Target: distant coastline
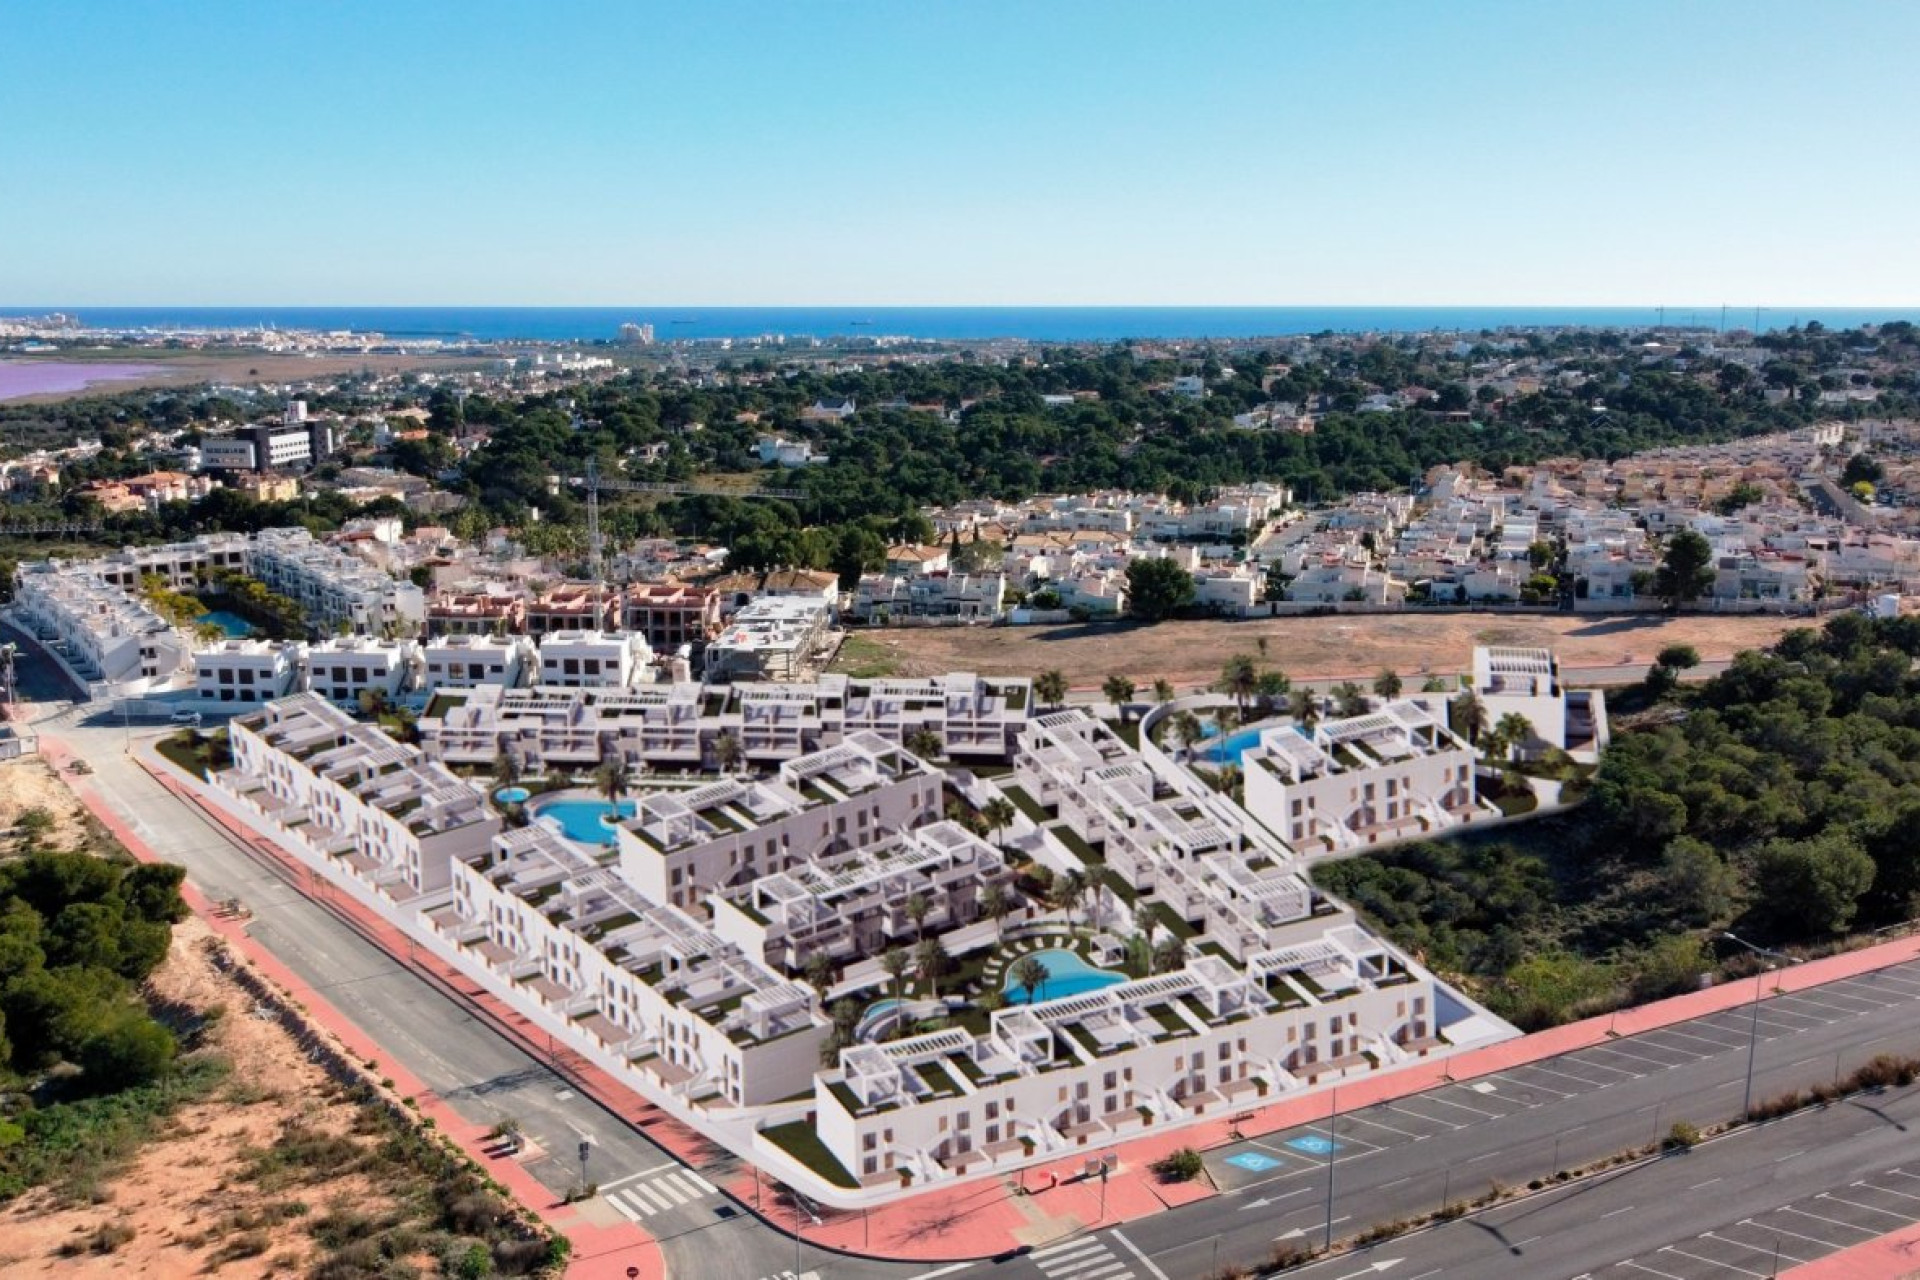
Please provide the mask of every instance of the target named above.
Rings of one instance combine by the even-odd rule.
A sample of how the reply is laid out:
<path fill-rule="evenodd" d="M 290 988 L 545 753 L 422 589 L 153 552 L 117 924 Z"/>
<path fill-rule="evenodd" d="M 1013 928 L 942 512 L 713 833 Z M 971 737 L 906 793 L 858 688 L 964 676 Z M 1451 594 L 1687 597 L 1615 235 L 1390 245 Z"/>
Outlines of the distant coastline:
<path fill-rule="evenodd" d="M 103 307 L 0 304 L 0 315 L 33 315 L 60 312 L 78 316 L 88 328 L 274 328 L 295 330 L 377 332 L 394 339 L 492 342 L 613 340 L 623 323 L 652 324 L 659 341 L 747 339 L 778 333 L 791 339 L 890 338 L 978 342 L 998 340 L 1112 342 L 1130 339 L 1235 339 L 1320 333 L 1468 331 L 1565 327 L 1651 328 L 1662 322 L 1656 307 L 702 307 L 698 306 L 548 307 Z M 1920 321 L 1920 308 L 1727 308 L 1725 327 L 1776 329 L 1816 320 L 1833 329 L 1898 320 Z M 1714 330 L 1723 322 L 1721 306 L 1665 306 L 1664 325 Z"/>

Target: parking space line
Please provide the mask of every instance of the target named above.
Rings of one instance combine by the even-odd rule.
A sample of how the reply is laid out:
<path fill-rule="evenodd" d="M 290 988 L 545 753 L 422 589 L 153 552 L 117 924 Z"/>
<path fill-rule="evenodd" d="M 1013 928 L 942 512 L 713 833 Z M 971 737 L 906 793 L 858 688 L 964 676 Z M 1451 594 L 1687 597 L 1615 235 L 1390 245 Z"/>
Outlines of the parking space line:
<path fill-rule="evenodd" d="M 1418 1102 L 1428 1104 L 1448 1105 L 1483 1118 L 1491 1118 L 1488 1114 L 1460 1104 L 1452 1103 L 1431 1093 L 1423 1093 L 1410 1098 L 1397 1101 L 1404 1103 Z M 1446 1123 L 1444 1118 L 1436 1116 L 1432 1118 Z M 1474 1123 L 1470 1121 L 1465 1123 Z"/>
<path fill-rule="evenodd" d="M 1690 1253 L 1675 1246 L 1664 1246 L 1659 1252 L 1672 1253 L 1721 1269 L 1737 1272 L 1744 1275 L 1755 1277 L 1755 1280 L 1769 1280 L 1765 1274 L 1748 1270 L 1729 1263 L 1724 1263 L 1712 1258 Z"/>
<path fill-rule="evenodd" d="M 1647 1064 L 1646 1060 L 1622 1052 L 1609 1046 L 1596 1046 L 1583 1051 L 1586 1055 L 1582 1065 L 1597 1066 L 1616 1071 L 1631 1078 L 1643 1078 L 1649 1072 L 1638 1070 L 1631 1070 L 1615 1066 L 1611 1063 L 1594 1061 L 1595 1056 L 1602 1053 L 1613 1054 L 1643 1066 Z M 1659 1068 L 1664 1069 L 1666 1064 L 1658 1063 Z"/>
<path fill-rule="evenodd" d="M 1523 1080 L 1510 1073 L 1500 1073 L 1489 1078 L 1503 1080 L 1517 1089 L 1530 1090 L 1539 1090 L 1560 1099 L 1571 1097 L 1576 1095 L 1544 1085 L 1534 1081 Z M 1531 1106 L 1540 1104 L 1524 1104 Z"/>
<path fill-rule="evenodd" d="M 1430 1092 L 1419 1096 L 1426 1100 L 1452 1106 L 1486 1118 L 1500 1118 L 1504 1113 L 1486 1111 L 1442 1096 L 1437 1092 Z"/>
<path fill-rule="evenodd" d="M 1775 1001 L 1793 1001 L 1812 1005 L 1818 1009 L 1837 1004 L 1841 1013 L 1849 1014 L 1890 1007 L 1887 1003 L 1872 1000 L 1851 993 L 1819 988 L 1820 998 L 1816 999 L 1803 992 L 1785 993 L 1775 997 Z"/>
<path fill-rule="evenodd" d="M 1465 1127 L 1445 1119 L 1409 1109 L 1406 1105 L 1412 1099 L 1403 1099 L 1396 1103 L 1384 1104 L 1386 1109 L 1409 1118 L 1443 1125 L 1447 1130 L 1458 1130 Z"/>
<path fill-rule="evenodd" d="M 1920 1195 L 1915 1195 L 1880 1186 L 1876 1183 L 1864 1180 L 1857 1180 L 1851 1184 L 1852 1187 L 1894 1196 L 1906 1200 L 1920 1202 Z"/>
<path fill-rule="evenodd" d="M 1920 976 L 1888 970 L 1882 970 L 1857 980 L 1889 984 L 1901 988 L 1911 988 L 1915 997 L 1920 997 Z"/>
<path fill-rule="evenodd" d="M 1886 986 L 1872 983 L 1861 977 L 1854 977 L 1815 990 L 1840 990 L 1849 995 L 1877 1001 L 1884 1008 L 1911 1003 L 1914 997 L 1913 993 L 1897 989 L 1889 990 Z"/>
<path fill-rule="evenodd" d="M 1573 1065 L 1588 1069 L 1608 1071 L 1625 1078 L 1639 1078 L 1640 1074 L 1608 1063 L 1594 1060 L 1592 1056 L 1594 1049 L 1582 1050 L 1582 1054 Z M 1617 1083 L 1617 1081 L 1593 1081 L 1595 1085 Z"/>
<path fill-rule="evenodd" d="M 1787 1003 L 1800 998 L 1790 994 L 1772 996 L 1761 1004 L 1760 1015 L 1763 1022 L 1770 1017 L 1780 1020 L 1790 1019 L 1801 1019 L 1814 1026 L 1824 1026 L 1836 1021 L 1835 1017 L 1818 1015 L 1800 1011 L 1797 1007 L 1785 1007 Z M 1800 1030 L 1810 1029 L 1801 1026 Z"/>
<path fill-rule="evenodd" d="M 1675 1027 L 1668 1027 L 1649 1035 L 1673 1035 L 1682 1037 L 1700 1044 L 1711 1046 L 1713 1053 L 1701 1056 L 1710 1056 L 1737 1047 L 1736 1043 L 1714 1039 Z"/>
<path fill-rule="evenodd" d="M 1650 1274 L 1662 1277 L 1666 1280 L 1683 1280 L 1669 1273 L 1633 1260 L 1625 1260 L 1619 1265 L 1631 1267 Z"/>
<path fill-rule="evenodd" d="M 1743 1219 L 1739 1225 L 1749 1225 L 1759 1230 L 1777 1235 L 1785 1235 L 1814 1244 L 1829 1252 L 1836 1251 L 1844 1247 L 1844 1243 L 1828 1241 L 1822 1238 L 1810 1236 L 1773 1224 L 1760 1222 L 1753 1218 Z M 1776 1210 L 1769 1212 L 1780 1212 Z"/>
<path fill-rule="evenodd" d="M 1766 1245 L 1755 1245 L 1723 1235 L 1718 1230 L 1706 1232 L 1705 1236 L 1719 1242 L 1724 1242 L 1757 1254 L 1764 1258 L 1770 1258 L 1777 1248 L 1779 1254 L 1798 1264 L 1811 1260 L 1802 1258 L 1793 1253 L 1778 1246 L 1777 1242 L 1770 1242 Z"/>
<path fill-rule="evenodd" d="M 1623 1047 L 1617 1042 L 1599 1048 L 1606 1052 L 1618 1054 L 1663 1070 L 1679 1066 L 1698 1059 L 1683 1056 L 1680 1062 L 1668 1061 L 1647 1052 L 1637 1052 Z M 1659 1047 L 1639 1045 L 1639 1041 L 1633 1041 L 1642 1049 Z M 1681 1051 L 1668 1049 L 1667 1053 L 1678 1053 Z"/>
<path fill-rule="evenodd" d="M 1372 1119 L 1360 1112 L 1352 1112 L 1344 1115 L 1343 1119 L 1361 1123 L 1409 1138 L 1415 1141 L 1422 1140 L 1432 1135 L 1418 1134 L 1405 1130 L 1399 1129 Z"/>
<path fill-rule="evenodd" d="M 1853 1201 L 1828 1192 L 1821 1192 L 1814 1198 L 1826 1200 L 1895 1218 L 1903 1222 L 1911 1222 L 1915 1220 L 1915 1215 L 1895 1211 Z"/>
<path fill-rule="evenodd" d="M 1792 1205 L 1788 1205 L 1772 1212 L 1792 1213 L 1858 1232 L 1870 1237 L 1882 1234 L 1880 1230 L 1850 1223 L 1843 1220 L 1831 1218 Z"/>
<path fill-rule="evenodd" d="M 1595 1081 L 1538 1063 L 1531 1063 L 1522 1068 L 1514 1068 L 1516 1072 L 1523 1069 L 1537 1071 L 1581 1084 L 1586 1088 L 1566 1096 L 1578 1096 L 1597 1087 L 1605 1087 L 1602 1081 Z"/>

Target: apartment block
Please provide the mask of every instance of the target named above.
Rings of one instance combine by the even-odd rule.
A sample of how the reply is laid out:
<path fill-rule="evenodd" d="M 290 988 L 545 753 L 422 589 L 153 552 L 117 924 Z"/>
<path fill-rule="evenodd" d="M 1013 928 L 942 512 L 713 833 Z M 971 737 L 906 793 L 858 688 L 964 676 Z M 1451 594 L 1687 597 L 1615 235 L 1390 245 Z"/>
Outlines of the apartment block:
<path fill-rule="evenodd" d="M 40 562 L 21 564 L 16 573 L 12 614 L 19 624 L 39 638 L 84 687 L 100 682 L 118 685 L 124 693 L 163 683 L 191 666 L 188 643 L 181 633 L 146 605 L 85 567 Z"/>
<path fill-rule="evenodd" d="M 446 689 L 469 689 L 491 685 L 511 688 L 520 685 L 535 663 L 531 643 L 521 637 L 463 634 L 454 634 L 430 639 L 422 644 L 423 685 L 430 693 Z"/>
<path fill-rule="evenodd" d="M 257 705 L 289 694 L 299 684 L 303 655 L 301 645 L 266 640 L 234 638 L 196 652 L 193 656 L 197 696 L 204 703 Z"/>
<path fill-rule="evenodd" d="M 802 677 L 824 640 L 831 617 L 831 607 L 826 601 L 806 596 L 779 596 L 756 599 L 740 608 L 707 646 L 705 657 L 707 677 L 712 680 L 790 680 Z"/>
<path fill-rule="evenodd" d="M 619 595 L 593 583 L 565 583 L 539 594 L 526 604 L 525 627 L 528 634 L 541 638 L 550 632 L 612 631 L 619 626 L 620 602 Z"/>
<path fill-rule="evenodd" d="M 747 951 L 709 931 L 682 912 L 644 897 L 577 847 L 538 826 L 502 832 L 451 864 L 451 899 L 424 912 L 423 922 L 453 949 L 455 960 L 506 999 L 569 1028 L 599 1061 L 651 1091 L 692 1103 L 753 1107 L 788 1097 L 811 1078 L 829 1023 L 816 1009 L 811 992 L 771 971 Z"/>
<path fill-rule="evenodd" d="M 1530 738 L 1515 747 L 1523 757 L 1535 756 L 1548 747 L 1564 750 L 1577 761 L 1594 764 L 1611 737 L 1603 692 L 1597 689 L 1577 690 L 1565 688 L 1555 654 L 1549 649 L 1479 646 L 1473 650 L 1472 689 L 1492 725 L 1511 713 L 1521 715 L 1531 726 Z"/>
<path fill-rule="evenodd" d="M 622 876 L 652 900 L 691 910 L 720 888 L 828 859 L 941 817 L 942 774 L 875 734 L 860 733 L 823 750 L 787 761 L 767 780 L 723 778 L 692 789 L 651 791 L 638 798 L 635 815 L 614 827 Z"/>
<path fill-rule="evenodd" d="M 1422 701 L 1404 698 L 1361 716 L 1320 722 L 1309 729 L 1291 724 L 1266 730 L 1242 758 L 1247 810 L 1298 851 L 1335 851 L 1427 835 L 1499 812 L 1478 799 L 1475 776 L 1476 752 Z"/>
<path fill-rule="evenodd" d="M 766 768 L 837 743 L 852 734 L 868 731 L 898 745 L 922 730 L 939 738 L 946 756 L 1009 761 L 1032 710 L 1031 683 L 1023 678 L 952 673 L 943 677 L 858 679 L 832 673 L 811 684 L 749 684 L 710 687 L 688 682 L 623 689 L 475 687 L 419 724 L 423 749 L 431 756 L 457 764 L 484 766 L 506 751 L 532 771 L 588 768 L 616 756 L 639 768 L 696 769 L 717 766 L 721 736 L 730 738 L 741 761 Z"/>
<path fill-rule="evenodd" d="M 394 698 L 408 688 L 420 658 L 418 644 L 409 640 L 386 640 L 365 636 L 333 637 L 307 647 L 305 665 L 305 689 L 338 704 L 355 704 L 363 692 Z"/>
<path fill-rule="evenodd" d="M 434 637 L 471 636 L 500 636 L 523 633 L 526 628 L 526 600 L 516 592 L 505 590 L 481 590 L 437 594 L 427 606 L 426 633 Z"/>
<path fill-rule="evenodd" d="M 479 789 L 373 726 L 358 722 L 317 695 L 305 693 L 274 701 L 229 723 L 234 766 L 216 777 L 215 784 L 264 818 L 281 825 L 314 855 L 394 902 L 403 903 L 448 889 L 453 860 L 482 851 L 502 823 Z"/>
<path fill-rule="evenodd" d="M 425 595 L 419 587 L 396 579 L 335 548 L 314 541 L 307 529 L 265 529 L 254 536 L 248 551 L 246 571 L 273 590 L 301 604 L 309 624 L 324 633 L 342 627 L 361 634 L 379 634 L 402 626 L 419 627 L 426 617 Z"/>
<path fill-rule="evenodd" d="M 879 954 L 892 945 L 910 945 L 921 936 L 963 928 L 982 918 L 981 898 L 992 885 L 1010 893 L 1015 876 L 998 851 L 954 822 L 943 820 L 757 878 L 743 886 L 722 888 L 707 899 L 715 933 L 783 972 L 799 972 L 813 955 L 824 954 L 839 962 Z M 917 899 L 926 909 L 917 921 L 909 905 Z"/>
<path fill-rule="evenodd" d="M 559 630 L 544 633 L 539 640 L 537 683 L 546 687 L 623 689 L 651 678 L 652 651 L 644 635 L 612 632 Z"/>
<path fill-rule="evenodd" d="M 718 593 L 703 587 L 668 582 L 635 584 L 626 588 L 620 598 L 620 627 L 645 635 L 655 653 L 671 654 L 683 647 L 700 647 L 720 628 L 720 598 Z"/>

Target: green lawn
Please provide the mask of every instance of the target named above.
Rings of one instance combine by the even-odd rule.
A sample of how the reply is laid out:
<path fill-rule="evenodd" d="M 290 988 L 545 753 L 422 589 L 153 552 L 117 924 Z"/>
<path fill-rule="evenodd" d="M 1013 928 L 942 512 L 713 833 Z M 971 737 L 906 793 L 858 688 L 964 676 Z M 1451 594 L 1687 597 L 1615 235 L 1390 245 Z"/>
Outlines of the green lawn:
<path fill-rule="evenodd" d="M 836 1186 L 857 1188 L 857 1181 L 823 1144 L 815 1130 L 803 1120 L 761 1130 L 762 1135 L 814 1172 Z"/>
<path fill-rule="evenodd" d="M 209 768 L 222 769 L 231 764 L 226 731 L 223 729 L 204 735 L 201 741 L 195 743 L 195 731 L 183 730 L 159 740 L 155 748 L 163 757 L 189 775 L 196 778 L 204 778 Z"/>
<path fill-rule="evenodd" d="M 848 635 L 828 669 L 857 678 L 878 678 L 897 674 L 899 667 L 899 656 L 885 645 L 861 635 Z"/>
<path fill-rule="evenodd" d="M 1005 794 L 1020 810 L 1037 824 L 1044 825 L 1049 819 L 1046 810 L 1023 789 L 1017 786 L 1006 786 L 1001 789 Z"/>

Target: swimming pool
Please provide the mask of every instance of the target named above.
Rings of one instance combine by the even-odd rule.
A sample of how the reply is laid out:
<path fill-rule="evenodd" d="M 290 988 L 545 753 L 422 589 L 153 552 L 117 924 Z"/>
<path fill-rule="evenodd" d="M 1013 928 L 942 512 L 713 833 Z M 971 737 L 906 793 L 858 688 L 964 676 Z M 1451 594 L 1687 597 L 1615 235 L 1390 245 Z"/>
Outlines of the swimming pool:
<path fill-rule="evenodd" d="M 531 811 L 535 818 L 552 819 L 567 838 L 583 844 L 610 845 L 616 842 L 613 827 L 603 819 L 616 811 L 616 806 L 604 800 L 574 797 L 558 799 L 541 804 Z M 617 807 L 618 817 L 631 818 L 636 811 L 635 801 L 621 800 Z"/>
<path fill-rule="evenodd" d="M 1124 974 L 1092 967 L 1075 952 L 1065 949 L 1049 949 L 1030 953 L 1048 970 L 1048 978 L 1032 994 L 1035 1003 L 1083 994 L 1126 981 Z M 1028 991 L 1014 976 L 1010 965 L 1002 992 L 1009 1004 L 1028 1003 Z"/>
<path fill-rule="evenodd" d="M 1241 765 L 1243 753 L 1258 744 L 1264 729 L 1256 727 L 1239 730 L 1223 738 L 1211 738 L 1197 745 L 1196 752 L 1197 758 L 1207 763 Z"/>
<path fill-rule="evenodd" d="M 856 1038 L 863 1041 L 868 1040 L 878 1024 L 894 1010 L 899 1008 L 906 1003 L 903 999 L 890 998 L 877 1001 L 867 1007 L 860 1017 L 855 1030 Z"/>
<path fill-rule="evenodd" d="M 497 802 L 504 804 L 523 804 L 530 798 L 530 792 L 527 788 L 518 786 L 506 786 L 495 791 L 494 798 Z"/>
<path fill-rule="evenodd" d="M 198 615 L 197 622 L 217 625 L 230 637 L 247 637 L 255 631 L 251 624 L 237 614 L 226 610 L 216 610 Z"/>

